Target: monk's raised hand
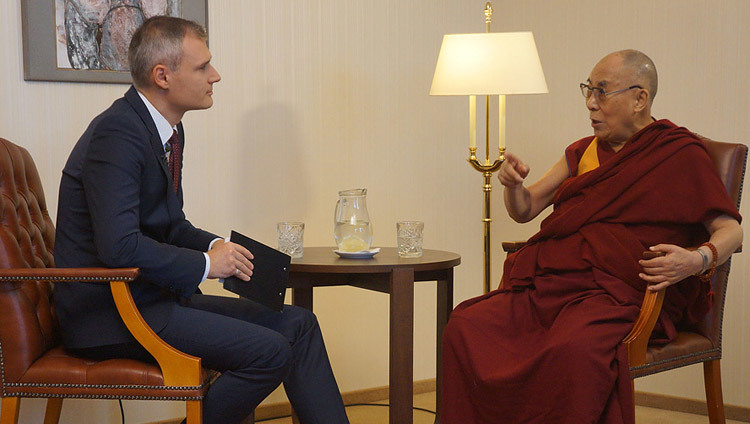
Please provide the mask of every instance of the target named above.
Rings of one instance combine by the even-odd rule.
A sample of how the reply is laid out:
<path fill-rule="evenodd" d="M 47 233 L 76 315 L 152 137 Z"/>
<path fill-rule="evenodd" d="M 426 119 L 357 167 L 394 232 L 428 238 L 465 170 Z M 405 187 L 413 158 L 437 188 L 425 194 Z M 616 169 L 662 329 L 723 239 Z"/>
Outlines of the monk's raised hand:
<path fill-rule="evenodd" d="M 664 256 L 646 260 L 640 260 L 639 263 L 643 268 L 644 272 L 639 274 L 639 277 L 650 284 L 647 290 L 658 291 L 683 280 L 701 270 L 702 264 L 702 258 L 700 254 L 675 245 L 667 244 L 660 244 L 649 248 L 650 251 L 664 253 Z"/>
<path fill-rule="evenodd" d="M 530 169 L 528 165 L 527 165 L 514 155 L 510 153 L 505 153 L 505 159 L 498 173 L 498 178 L 503 186 L 511 188 L 521 185 L 528 174 Z"/>

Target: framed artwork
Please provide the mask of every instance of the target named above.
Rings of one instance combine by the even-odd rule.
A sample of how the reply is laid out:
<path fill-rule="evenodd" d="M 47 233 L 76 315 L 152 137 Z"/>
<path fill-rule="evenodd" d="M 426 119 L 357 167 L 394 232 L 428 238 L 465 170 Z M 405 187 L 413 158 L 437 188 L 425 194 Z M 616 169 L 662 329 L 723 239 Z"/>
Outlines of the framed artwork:
<path fill-rule="evenodd" d="M 24 74 L 24 79 L 28 81 L 62 81 L 112 83 L 131 83 L 127 60 L 127 49 L 133 33 L 144 20 L 155 15 L 179 16 L 207 26 L 207 0 L 21 0 Z"/>

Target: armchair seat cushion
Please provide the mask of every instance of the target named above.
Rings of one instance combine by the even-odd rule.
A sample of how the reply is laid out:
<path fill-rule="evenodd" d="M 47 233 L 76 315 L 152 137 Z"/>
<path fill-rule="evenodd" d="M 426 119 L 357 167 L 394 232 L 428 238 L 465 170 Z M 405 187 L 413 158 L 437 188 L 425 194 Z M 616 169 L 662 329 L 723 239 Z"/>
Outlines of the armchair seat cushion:
<path fill-rule="evenodd" d="M 646 364 L 636 367 L 631 368 L 631 374 L 633 378 L 639 377 L 692 364 L 720 358 L 721 354 L 720 348 L 714 346 L 710 339 L 697 333 L 689 332 L 678 332 L 677 337 L 671 342 L 664 346 L 649 346 L 647 350 L 646 358 Z"/>
<path fill-rule="evenodd" d="M 201 400 L 208 388 L 209 374 L 204 368 L 202 375 L 203 383 L 199 386 L 180 387 L 164 386 L 162 374 L 157 365 L 129 359 L 115 359 L 99 361 L 82 358 L 70 355 L 61 346 L 57 346 L 35 361 L 17 383 L 6 383 L 5 396 L 51 397 L 56 395 L 65 397 L 106 398 L 182 400 Z"/>

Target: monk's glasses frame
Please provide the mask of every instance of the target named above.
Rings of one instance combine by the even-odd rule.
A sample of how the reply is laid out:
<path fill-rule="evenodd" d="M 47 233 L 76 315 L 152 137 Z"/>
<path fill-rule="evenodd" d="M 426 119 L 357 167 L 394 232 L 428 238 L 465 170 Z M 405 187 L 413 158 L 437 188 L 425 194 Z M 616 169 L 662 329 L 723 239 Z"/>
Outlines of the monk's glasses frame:
<path fill-rule="evenodd" d="M 626 88 L 621 89 L 609 92 L 606 92 L 603 88 L 597 87 L 592 87 L 585 83 L 580 83 L 581 92 L 584 98 L 588 100 L 594 92 L 595 98 L 597 102 L 601 102 L 605 101 L 607 96 L 627 91 L 635 88 L 642 89 L 643 87 L 639 85 L 633 85 Z"/>

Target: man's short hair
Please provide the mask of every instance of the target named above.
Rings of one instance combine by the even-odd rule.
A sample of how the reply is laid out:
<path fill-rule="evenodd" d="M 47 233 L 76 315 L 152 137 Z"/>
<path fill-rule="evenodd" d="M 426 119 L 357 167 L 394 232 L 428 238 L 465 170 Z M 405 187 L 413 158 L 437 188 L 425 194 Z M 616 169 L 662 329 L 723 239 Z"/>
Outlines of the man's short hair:
<path fill-rule="evenodd" d="M 653 61 L 645 54 L 637 50 L 625 50 L 618 52 L 623 59 L 623 63 L 634 71 L 634 74 L 638 82 L 644 83 L 650 94 L 650 101 L 652 102 L 656 95 L 658 87 L 658 77 L 656 67 Z"/>
<path fill-rule="evenodd" d="M 156 65 L 163 64 L 173 71 L 178 68 L 183 55 L 182 45 L 184 37 L 188 34 L 207 41 L 207 34 L 204 28 L 195 22 L 179 18 L 166 16 L 155 16 L 147 20 L 137 29 L 132 38 L 129 46 L 128 57 L 133 84 L 137 87 L 148 87 L 151 83 L 151 72 Z"/>

